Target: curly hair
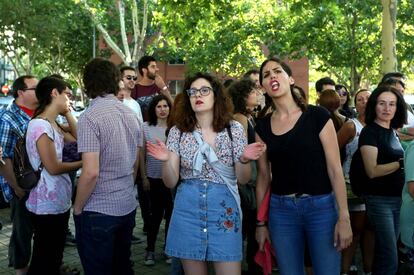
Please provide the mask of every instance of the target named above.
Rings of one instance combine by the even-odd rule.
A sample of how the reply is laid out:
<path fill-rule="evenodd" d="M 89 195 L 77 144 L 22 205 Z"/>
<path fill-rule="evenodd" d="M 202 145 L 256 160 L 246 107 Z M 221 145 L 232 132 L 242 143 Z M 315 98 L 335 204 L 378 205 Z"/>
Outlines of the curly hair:
<path fill-rule="evenodd" d="M 84 68 L 83 81 L 85 88 L 85 93 L 91 98 L 95 98 L 99 96 L 104 96 L 107 94 L 112 94 L 116 95 L 119 89 L 118 85 L 120 78 L 120 72 L 116 65 L 110 61 L 102 58 L 95 58 L 90 61 Z"/>
<path fill-rule="evenodd" d="M 246 102 L 248 98 L 250 93 L 254 90 L 256 86 L 254 82 L 249 79 L 242 79 L 242 80 L 234 82 L 229 86 L 228 91 L 229 94 L 232 100 L 232 101 L 234 108 L 234 113 L 240 113 L 245 115 L 249 113 L 249 109 L 248 111 L 246 107 Z"/>
<path fill-rule="evenodd" d="M 204 79 L 210 83 L 213 89 L 214 96 L 213 115 L 213 130 L 216 132 L 220 132 L 227 127 L 228 127 L 232 118 L 232 105 L 229 97 L 225 95 L 223 86 L 218 79 L 210 74 L 198 72 L 198 73 L 191 75 L 186 78 L 184 83 L 182 100 L 179 101 L 174 112 L 174 117 L 179 118 L 176 122 L 177 128 L 182 132 L 190 132 L 194 131 L 197 121 L 195 113 L 191 107 L 190 99 L 186 91 L 191 88 L 191 84 L 198 79 Z"/>
<path fill-rule="evenodd" d="M 403 97 L 399 91 L 393 87 L 388 85 L 380 85 L 373 91 L 368 100 L 366 107 L 365 116 L 365 120 L 366 124 L 370 124 L 374 122 L 377 116 L 376 111 L 376 107 L 378 98 L 382 93 L 387 92 L 391 92 L 396 96 L 397 100 L 396 104 L 397 108 L 394 116 L 391 120 L 390 124 L 391 128 L 396 129 L 401 128 L 407 121 L 407 106 L 405 102 Z"/>
<path fill-rule="evenodd" d="M 162 95 L 158 95 L 154 97 L 150 103 L 148 109 L 148 124 L 151 125 L 157 125 L 156 107 L 159 102 L 163 100 L 165 100 L 166 101 L 169 108 L 169 115 L 171 114 L 172 104 L 168 98 L 166 96 Z"/>

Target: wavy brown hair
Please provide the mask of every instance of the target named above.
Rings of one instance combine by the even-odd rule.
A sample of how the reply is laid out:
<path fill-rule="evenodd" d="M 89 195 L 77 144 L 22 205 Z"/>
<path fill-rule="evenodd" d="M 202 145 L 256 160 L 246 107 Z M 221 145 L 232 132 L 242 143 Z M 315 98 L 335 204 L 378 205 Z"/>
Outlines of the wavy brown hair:
<path fill-rule="evenodd" d="M 191 88 L 191 84 L 198 79 L 202 78 L 208 81 L 212 86 L 214 95 L 213 116 L 213 130 L 216 132 L 220 132 L 227 127 L 232 119 L 232 106 L 231 101 L 228 96 L 224 93 L 224 89 L 220 81 L 215 77 L 210 74 L 199 72 L 195 74 L 187 77 L 184 84 L 182 98 L 175 107 L 174 115 L 177 119 L 176 124 L 177 128 L 182 132 L 190 132 L 194 131 L 197 121 L 195 113 L 191 107 L 190 99 L 186 91 Z"/>

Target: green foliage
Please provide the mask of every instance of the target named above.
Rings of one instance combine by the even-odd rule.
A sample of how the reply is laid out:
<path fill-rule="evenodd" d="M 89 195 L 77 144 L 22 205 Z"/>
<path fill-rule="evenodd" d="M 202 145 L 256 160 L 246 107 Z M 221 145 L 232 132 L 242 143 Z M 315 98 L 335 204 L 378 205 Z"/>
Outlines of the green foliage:
<path fill-rule="evenodd" d="M 91 58 L 92 48 L 92 26 L 89 18 L 71 1 L 35 0 L 18 0 L 14 1 L 0 0 L 0 49 L 13 55 L 12 60 L 17 70 L 21 73 L 34 73 L 39 77 L 54 73 L 61 73 L 73 76 L 79 75 L 83 65 Z"/>

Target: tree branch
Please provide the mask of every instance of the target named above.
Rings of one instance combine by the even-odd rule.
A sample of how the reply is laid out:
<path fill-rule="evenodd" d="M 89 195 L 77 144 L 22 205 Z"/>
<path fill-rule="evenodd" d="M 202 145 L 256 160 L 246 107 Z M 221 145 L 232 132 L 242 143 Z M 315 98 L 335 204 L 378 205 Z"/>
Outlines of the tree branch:
<path fill-rule="evenodd" d="M 125 6 L 123 0 L 117 0 L 117 5 L 119 13 L 120 27 L 121 36 L 123 47 L 124 47 L 125 57 L 127 65 L 130 65 L 131 61 L 131 55 L 128 43 L 128 38 L 126 33 L 125 20 Z M 136 0 L 132 1 L 135 2 L 135 1 Z"/>

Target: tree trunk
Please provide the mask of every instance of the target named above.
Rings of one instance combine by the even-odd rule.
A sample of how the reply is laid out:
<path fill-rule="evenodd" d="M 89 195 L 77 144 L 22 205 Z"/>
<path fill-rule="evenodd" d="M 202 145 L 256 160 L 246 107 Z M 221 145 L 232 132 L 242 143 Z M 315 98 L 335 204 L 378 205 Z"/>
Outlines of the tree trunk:
<path fill-rule="evenodd" d="M 397 71 L 396 41 L 396 21 L 398 0 L 381 0 L 383 8 L 382 33 L 382 64 L 381 69 L 383 74 L 388 72 Z"/>

